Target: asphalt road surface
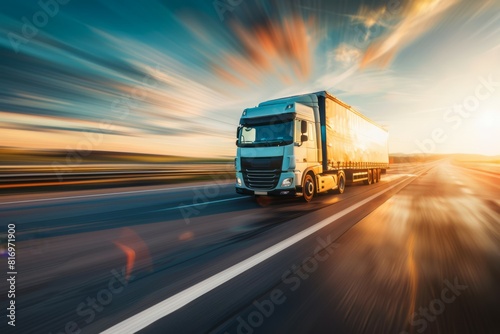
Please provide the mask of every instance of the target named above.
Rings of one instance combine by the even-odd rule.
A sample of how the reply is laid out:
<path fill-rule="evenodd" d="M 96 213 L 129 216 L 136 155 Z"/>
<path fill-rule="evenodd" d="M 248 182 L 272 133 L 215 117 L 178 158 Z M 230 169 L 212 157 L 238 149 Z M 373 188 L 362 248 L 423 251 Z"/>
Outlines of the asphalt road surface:
<path fill-rule="evenodd" d="M 500 333 L 500 173 L 478 170 L 441 161 L 427 164 L 395 166 L 378 184 L 350 186 L 343 195 L 327 194 L 318 196 L 309 204 L 295 200 L 261 198 L 257 201 L 234 194 L 233 181 L 222 178 L 198 184 L 120 188 L 0 197 L 1 234 L 6 234 L 8 224 L 14 224 L 16 232 L 15 327 L 9 325 L 7 292 L 11 284 L 3 279 L 1 301 L 4 314 L 0 329 L 4 333 L 239 333 Z M 7 258 L 3 254 L 3 270 L 8 273 Z"/>

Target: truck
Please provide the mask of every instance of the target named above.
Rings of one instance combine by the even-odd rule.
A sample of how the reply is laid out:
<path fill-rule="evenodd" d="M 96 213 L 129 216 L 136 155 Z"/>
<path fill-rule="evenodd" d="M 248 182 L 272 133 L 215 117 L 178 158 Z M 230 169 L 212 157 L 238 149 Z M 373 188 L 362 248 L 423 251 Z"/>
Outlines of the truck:
<path fill-rule="evenodd" d="M 235 159 L 236 179 L 236 193 L 244 195 L 263 196 L 289 196 L 300 197 L 307 202 L 311 201 L 316 194 L 329 192 L 344 193 L 346 185 L 361 182 L 367 185 L 378 182 L 389 167 L 388 146 L 388 131 L 326 91 L 321 91 L 262 102 L 257 107 L 244 109 L 236 133 L 237 150 Z"/>

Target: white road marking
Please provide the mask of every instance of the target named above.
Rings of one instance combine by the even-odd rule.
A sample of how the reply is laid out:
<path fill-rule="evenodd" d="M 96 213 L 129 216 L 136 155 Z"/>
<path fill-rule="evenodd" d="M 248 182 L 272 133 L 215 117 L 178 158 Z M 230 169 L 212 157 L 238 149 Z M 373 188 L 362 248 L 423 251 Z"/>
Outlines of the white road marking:
<path fill-rule="evenodd" d="M 151 189 L 131 191 L 99 194 L 81 195 L 64 197 L 48 198 L 27 200 L 7 202 L 1 202 L 0 205 L 15 204 L 36 202 L 51 201 L 55 200 L 74 199 L 83 198 L 100 197 L 116 195 L 129 194 L 142 193 L 162 191 L 177 190 L 195 188 L 203 187 L 203 185 L 196 185 L 192 186 L 178 187 L 171 188 Z M 230 185 L 233 183 L 222 183 L 222 185 Z"/>
<path fill-rule="evenodd" d="M 212 201 L 197 203 L 186 205 L 182 205 L 175 207 L 157 210 L 153 211 L 154 212 L 158 212 L 167 211 L 176 210 L 189 207 L 199 206 L 204 205 L 217 203 L 231 201 L 244 199 L 248 199 L 248 197 L 244 196 L 240 197 L 238 197 L 226 199 Z"/>
<path fill-rule="evenodd" d="M 232 266 L 176 294 L 153 306 L 121 322 L 102 332 L 103 333 L 127 333 L 136 332 L 160 319 L 170 314 L 223 284 L 275 255 L 285 249 L 291 246 L 332 223 L 376 198 L 396 187 L 407 180 L 407 177 L 399 182 L 378 193 L 371 196 L 359 202 L 352 206 L 341 211 L 330 217 L 325 219 L 306 229 Z"/>
<path fill-rule="evenodd" d="M 400 178 L 403 177 L 403 174 L 393 174 L 389 175 L 386 175 L 382 176 L 381 181 L 382 182 L 390 182 L 392 181 Z"/>

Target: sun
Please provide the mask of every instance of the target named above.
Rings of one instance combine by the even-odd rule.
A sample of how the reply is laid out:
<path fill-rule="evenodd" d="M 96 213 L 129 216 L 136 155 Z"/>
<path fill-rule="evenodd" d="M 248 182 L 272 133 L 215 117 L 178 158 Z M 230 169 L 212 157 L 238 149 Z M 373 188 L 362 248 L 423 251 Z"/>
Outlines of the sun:
<path fill-rule="evenodd" d="M 489 110 L 480 114 L 477 120 L 477 126 L 478 130 L 482 131 L 483 130 L 489 131 L 494 129 L 498 131 L 499 129 L 500 131 L 500 111 L 495 111 Z"/>
<path fill-rule="evenodd" d="M 474 134 L 474 138 L 470 138 L 470 143 L 474 143 L 474 146 L 479 154 L 493 155 L 497 155 L 500 153 L 498 145 L 500 142 L 500 110 L 489 109 L 478 114 L 475 122 L 471 122 L 472 130 Z"/>

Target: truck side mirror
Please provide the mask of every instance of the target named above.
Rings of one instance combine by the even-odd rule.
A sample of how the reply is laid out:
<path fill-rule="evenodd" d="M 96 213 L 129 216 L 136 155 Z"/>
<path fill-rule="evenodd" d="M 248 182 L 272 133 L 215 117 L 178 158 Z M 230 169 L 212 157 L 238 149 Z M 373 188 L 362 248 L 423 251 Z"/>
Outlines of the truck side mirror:
<path fill-rule="evenodd" d="M 301 142 L 305 142 L 308 141 L 308 136 L 303 134 L 301 136 Z"/>
<path fill-rule="evenodd" d="M 302 134 L 307 133 L 307 127 L 308 129 L 307 121 L 302 120 L 301 123 L 301 132 Z"/>
<path fill-rule="evenodd" d="M 237 138 L 235 143 L 237 147 L 239 143 L 239 139 L 241 131 L 241 127 L 239 127 L 241 126 L 237 127 L 236 134 L 236 138 Z"/>

